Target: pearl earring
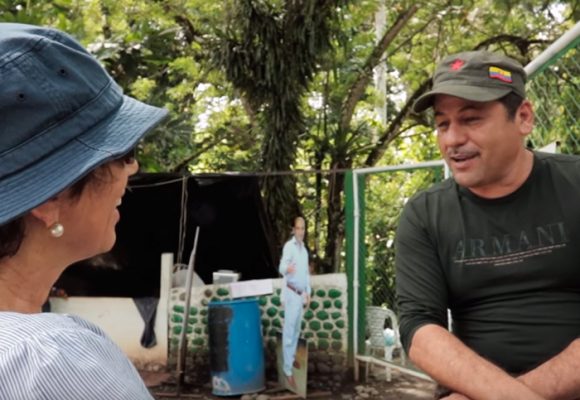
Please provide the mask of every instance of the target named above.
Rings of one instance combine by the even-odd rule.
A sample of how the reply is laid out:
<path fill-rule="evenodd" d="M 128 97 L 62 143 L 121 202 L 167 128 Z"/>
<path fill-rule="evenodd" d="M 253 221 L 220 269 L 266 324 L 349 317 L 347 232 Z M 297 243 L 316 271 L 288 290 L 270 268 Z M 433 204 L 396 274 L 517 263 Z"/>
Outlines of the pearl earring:
<path fill-rule="evenodd" d="M 50 228 L 50 233 L 52 237 L 58 238 L 62 236 L 64 232 L 64 228 L 62 224 L 58 223 L 54 223 Z"/>

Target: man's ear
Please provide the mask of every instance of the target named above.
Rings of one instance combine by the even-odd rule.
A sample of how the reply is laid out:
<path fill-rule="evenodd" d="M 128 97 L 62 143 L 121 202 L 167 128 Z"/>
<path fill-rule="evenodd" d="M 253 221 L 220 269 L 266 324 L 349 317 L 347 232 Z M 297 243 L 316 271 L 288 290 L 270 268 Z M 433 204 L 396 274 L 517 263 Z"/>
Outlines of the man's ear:
<path fill-rule="evenodd" d="M 60 201 L 60 195 L 56 195 L 58 196 L 52 198 L 40 205 L 31 210 L 30 214 L 38 220 L 47 228 L 51 227 L 51 226 L 59 221 L 60 210 L 61 206 Z"/>
<path fill-rule="evenodd" d="M 520 130 L 522 136 L 527 136 L 532 132 L 534 124 L 534 117 L 533 106 L 529 100 L 524 100 L 518 109 L 516 115 L 516 122 L 518 123 Z"/>

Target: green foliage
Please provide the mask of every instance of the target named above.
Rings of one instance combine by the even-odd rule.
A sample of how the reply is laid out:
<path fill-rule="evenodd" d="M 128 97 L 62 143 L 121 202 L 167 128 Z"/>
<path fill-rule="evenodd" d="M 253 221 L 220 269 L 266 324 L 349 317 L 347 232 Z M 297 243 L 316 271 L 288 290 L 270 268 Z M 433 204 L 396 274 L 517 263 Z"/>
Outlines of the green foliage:
<path fill-rule="evenodd" d="M 575 46 L 557 59 L 553 59 L 549 66 L 538 71 L 528 86 L 528 92 L 536 113 L 535 129 L 528 139 L 528 146 L 538 148 L 556 142 L 561 143 L 560 152 L 571 154 L 580 154 L 580 104 L 578 100 L 578 89 L 580 85 L 580 37 Z M 551 99 L 548 101 L 542 101 L 547 98 Z"/>
<path fill-rule="evenodd" d="M 394 261 L 395 255 L 394 240 L 399 216 L 406 201 L 419 190 L 441 180 L 443 172 L 439 169 L 404 171 L 392 173 L 373 174 L 367 178 L 366 205 L 365 213 L 366 229 L 365 243 L 369 256 L 366 261 L 366 267 L 367 275 L 366 282 L 367 304 L 384 305 L 392 309 L 396 309 L 395 296 L 395 280 Z"/>
<path fill-rule="evenodd" d="M 225 1 L 185 0 L 56 0 L 34 1 L 0 0 L 0 21 L 19 22 L 57 27 L 77 37 L 104 65 L 129 95 L 170 110 L 168 121 L 139 144 L 138 155 L 143 171 L 217 172 L 228 171 L 285 171 L 293 169 L 333 169 L 405 163 L 439 158 L 432 127 L 432 115 L 412 115 L 409 108 L 416 96 L 428 89 L 428 80 L 438 60 L 448 53 L 479 48 L 505 52 L 526 64 L 579 19 L 578 1 L 435 0 L 421 3 L 415 11 L 412 0 L 229 0 Z M 263 181 L 265 204 L 280 245 L 287 237 L 290 217 L 300 212 L 309 219 L 309 244 L 322 266 L 318 272 L 339 271 L 343 250 L 343 176 L 341 172 L 313 175 L 271 176 Z M 399 210 L 404 202 L 414 191 L 438 179 L 433 173 L 401 174 L 369 181 L 367 246 L 374 259 L 369 260 L 369 290 L 376 294 L 368 301 L 392 303 L 380 292 L 391 287 L 392 281 L 381 281 L 377 276 L 392 273 L 392 242 Z M 564 112 L 577 104 L 577 50 L 570 54 L 565 68 L 556 64 L 542 86 L 556 88 L 549 96 L 561 96 L 562 102 L 548 102 L 540 90 L 533 98 L 544 116 L 539 136 L 532 136 L 531 144 L 553 139 L 562 140 L 566 152 L 580 152 L 577 112 Z M 350 109 L 345 102 L 352 97 L 354 83 L 371 77 L 374 50 L 384 53 L 386 88 L 377 88 L 369 81 Z M 387 31 L 409 14 L 401 29 L 383 49 L 378 47 L 375 33 L 374 16 L 380 5 L 385 4 Z M 379 110 L 387 110 L 383 120 Z"/>
<path fill-rule="evenodd" d="M 150 135 L 140 144 L 139 158 L 143 171 L 187 171 L 190 164 L 200 163 L 209 168 L 234 170 L 254 167 L 259 148 L 253 138 L 243 140 L 251 129 L 243 108 L 222 75 L 210 62 L 210 42 L 215 36 L 214 29 L 223 18 L 223 3 L 197 0 L 166 0 L 159 2 L 143 0 L 120 1 L 104 0 L 89 0 L 81 1 L 50 0 L 41 2 L 0 1 L 0 20 L 53 26 L 66 31 L 78 38 L 106 67 L 127 93 L 143 101 L 168 108 L 171 114 L 163 126 Z M 236 148 L 236 157 L 228 157 L 232 146 Z M 242 131 L 240 146 L 233 142 Z M 213 158 L 205 154 L 214 150 Z M 214 159 L 221 161 L 214 165 Z"/>
<path fill-rule="evenodd" d="M 263 132 L 261 155 L 261 170 L 268 172 L 289 171 L 294 164 L 299 135 L 305 128 L 301 104 L 321 58 L 330 48 L 331 22 L 335 16 L 339 1 L 262 1 L 245 0 L 225 2 L 229 11 L 222 30 L 217 32 L 218 44 L 215 48 L 215 64 L 223 69 L 226 77 L 241 94 L 254 121 L 256 130 Z M 281 245 L 287 238 L 288 221 L 300 214 L 298 205 L 295 179 L 291 176 L 266 176 L 262 182 L 266 211 L 270 217 L 277 242 Z"/>

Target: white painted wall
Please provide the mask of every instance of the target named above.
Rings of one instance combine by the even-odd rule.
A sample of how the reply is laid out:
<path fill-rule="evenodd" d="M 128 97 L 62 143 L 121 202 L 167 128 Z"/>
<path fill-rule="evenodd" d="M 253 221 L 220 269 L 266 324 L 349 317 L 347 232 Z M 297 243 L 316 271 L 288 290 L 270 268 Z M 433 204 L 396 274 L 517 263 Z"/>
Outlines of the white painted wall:
<path fill-rule="evenodd" d="M 170 301 L 169 302 L 172 280 L 173 254 L 168 254 L 162 255 L 160 298 L 156 314 L 155 331 L 158 344 L 149 350 L 141 346 L 140 340 L 144 327 L 144 323 L 132 299 L 128 298 L 94 297 L 70 297 L 68 299 L 50 298 L 52 312 L 77 315 L 95 324 L 105 331 L 114 342 L 122 349 L 138 368 L 149 368 L 153 366 L 166 366 L 168 358 L 168 321 Z M 323 286 L 337 286 L 346 289 L 346 274 L 328 274 L 311 276 L 311 283 L 312 287 Z M 273 279 L 273 288 L 279 288 L 283 279 Z M 201 290 L 197 288 L 191 290 Z"/>
<path fill-rule="evenodd" d="M 142 347 L 140 341 L 144 327 L 144 323 L 132 298 L 88 297 L 70 297 L 68 299 L 50 298 L 52 312 L 77 315 L 93 323 L 103 329 L 116 344 L 122 349 L 138 368 L 144 368 L 154 365 L 167 366 L 168 348 L 168 315 L 169 297 L 173 260 L 173 255 L 162 255 L 160 297 L 156 313 L 155 330 L 157 345 L 149 349 Z"/>

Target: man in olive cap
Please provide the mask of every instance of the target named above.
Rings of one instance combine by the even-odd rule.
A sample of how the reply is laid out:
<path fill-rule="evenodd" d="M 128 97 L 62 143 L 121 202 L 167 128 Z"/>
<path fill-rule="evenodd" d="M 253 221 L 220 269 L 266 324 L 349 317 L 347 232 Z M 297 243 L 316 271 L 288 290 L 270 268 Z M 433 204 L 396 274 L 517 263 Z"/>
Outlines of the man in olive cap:
<path fill-rule="evenodd" d="M 461 53 L 445 58 L 436 69 L 431 90 L 419 98 L 414 106 L 416 113 L 433 107 L 439 148 L 454 177 L 415 195 L 406 205 L 399 223 L 396 242 L 397 291 L 402 341 L 411 359 L 446 389 L 437 397 L 451 399 L 580 399 L 580 267 L 580 161 L 579 157 L 536 152 L 525 148 L 524 139 L 533 129 L 534 115 L 531 103 L 525 99 L 525 72 L 518 62 L 500 54 L 479 51 Z M 447 329 L 447 309 L 452 313 L 453 325 L 452 334 Z"/>

